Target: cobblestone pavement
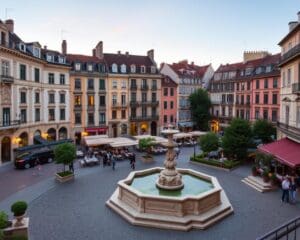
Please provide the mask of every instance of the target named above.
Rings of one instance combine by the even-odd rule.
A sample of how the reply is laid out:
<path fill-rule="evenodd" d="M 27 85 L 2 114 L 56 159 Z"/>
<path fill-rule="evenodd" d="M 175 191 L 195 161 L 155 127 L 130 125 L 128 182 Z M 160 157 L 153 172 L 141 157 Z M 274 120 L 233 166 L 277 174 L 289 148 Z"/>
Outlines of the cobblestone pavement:
<path fill-rule="evenodd" d="M 97 167 L 78 170 L 75 181 L 63 184 L 56 183 L 53 178 L 47 179 L 10 196 L 6 201 L 0 202 L 0 209 L 8 209 L 8 200 L 11 202 L 19 198 L 30 201 L 28 214 L 30 218 L 30 240 L 77 240 L 89 239 L 93 240 L 128 239 L 194 239 L 217 240 L 254 239 L 286 221 L 298 215 L 300 204 L 292 205 L 280 203 L 280 191 L 262 194 L 254 190 L 241 182 L 242 178 L 248 175 L 250 171 L 250 166 L 243 166 L 231 172 L 224 171 L 189 163 L 189 157 L 193 152 L 193 148 L 183 148 L 178 161 L 178 167 L 189 168 L 216 176 L 224 189 L 234 209 L 235 213 L 205 231 L 195 230 L 188 232 L 155 229 L 133 226 L 111 210 L 105 206 L 105 202 L 111 195 L 115 189 L 119 180 L 125 178 L 130 172 L 129 162 L 125 161 L 117 163 L 115 172 L 110 168 Z M 156 156 L 154 163 L 146 164 L 142 163 L 137 155 L 137 170 L 162 165 L 165 156 Z"/>

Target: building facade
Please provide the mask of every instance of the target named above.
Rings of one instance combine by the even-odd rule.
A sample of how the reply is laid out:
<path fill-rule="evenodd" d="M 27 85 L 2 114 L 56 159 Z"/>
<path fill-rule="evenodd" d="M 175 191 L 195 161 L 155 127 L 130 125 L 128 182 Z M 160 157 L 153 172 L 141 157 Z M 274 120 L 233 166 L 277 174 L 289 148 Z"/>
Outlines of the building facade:
<path fill-rule="evenodd" d="M 67 60 L 71 67 L 70 74 L 71 116 L 72 138 L 74 138 L 77 144 L 81 144 L 82 136 L 89 135 L 108 134 L 108 122 L 107 117 L 108 109 L 108 86 L 106 66 L 103 56 L 103 43 L 99 41 L 91 56 L 75 54 L 67 54 Z M 62 48 L 66 51 L 67 45 L 65 41 L 63 41 Z"/>
<path fill-rule="evenodd" d="M 200 88 L 207 88 L 212 77 L 214 73 L 214 71 L 211 65 L 201 66 L 195 65 L 193 61 L 190 65 L 187 60 L 184 60 L 177 63 L 169 64 L 163 62 L 161 69 L 161 73 L 171 78 L 178 86 L 177 97 L 178 101 L 177 118 L 177 125 L 180 130 L 185 131 L 191 130 L 193 127 L 192 117 L 191 114 L 189 101 L 188 99 L 190 94 L 194 92 Z"/>
<path fill-rule="evenodd" d="M 281 60 L 279 65 L 281 72 L 281 76 L 282 80 L 281 84 L 280 99 L 281 103 L 280 108 L 280 119 L 278 123 L 278 138 L 288 137 L 294 141 L 300 143 L 300 11 L 298 14 L 298 21 L 290 22 L 289 25 L 289 31 L 287 35 L 281 40 L 279 44 L 281 47 Z"/>
<path fill-rule="evenodd" d="M 160 123 L 161 129 L 166 129 L 170 124 L 174 126 L 176 126 L 177 120 L 177 107 L 178 109 L 177 102 L 177 89 L 178 85 L 169 77 L 167 76 L 163 76 L 161 82 L 161 95 L 160 100 L 161 98 L 160 119 Z"/>
<path fill-rule="evenodd" d="M 13 20 L 7 20 L 4 22 L 0 22 L 0 60 L 1 68 L 0 89 L 1 93 L 0 102 L 0 113 L 1 117 L 0 134 L 0 163 L 11 161 L 14 158 L 13 149 L 31 144 L 37 143 L 35 136 L 41 136 L 46 139 L 51 140 L 65 139 L 70 137 L 70 114 L 69 68 L 64 55 L 61 53 L 44 48 L 37 42 L 27 43 L 21 40 L 14 31 L 14 24 Z"/>

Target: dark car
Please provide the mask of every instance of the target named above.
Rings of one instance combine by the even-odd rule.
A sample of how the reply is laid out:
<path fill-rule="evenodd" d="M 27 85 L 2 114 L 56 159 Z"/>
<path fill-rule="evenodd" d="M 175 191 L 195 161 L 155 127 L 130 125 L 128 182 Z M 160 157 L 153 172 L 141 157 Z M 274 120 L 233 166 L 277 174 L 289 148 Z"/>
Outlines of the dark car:
<path fill-rule="evenodd" d="M 27 169 L 31 167 L 34 167 L 37 163 L 37 158 L 41 164 L 48 163 L 52 162 L 54 158 L 54 154 L 53 150 L 47 149 L 40 149 L 40 150 L 33 152 L 28 152 L 22 153 L 22 154 L 17 156 L 15 160 L 15 167 L 18 168 L 23 168 Z"/>

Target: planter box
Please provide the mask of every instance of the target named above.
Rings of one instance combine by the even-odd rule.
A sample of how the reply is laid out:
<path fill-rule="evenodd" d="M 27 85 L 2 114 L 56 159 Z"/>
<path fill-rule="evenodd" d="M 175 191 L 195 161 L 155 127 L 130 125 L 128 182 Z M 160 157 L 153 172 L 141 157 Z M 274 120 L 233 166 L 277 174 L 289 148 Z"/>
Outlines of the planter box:
<path fill-rule="evenodd" d="M 23 225 L 21 226 L 15 227 L 16 220 L 15 218 L 12 222 L 12 226 L 8 227 L 4 229 L 3 228 L 4 240 L 8 240 L 11 239 L 16 236 L 23 236 L 28 238 L 28 232 L 29 222 L 29 218 L 23 218 L 23 222 L 22 220 Z"/>
<path fill-rule="evenodd" d="M 70 181 L 74 179 L 74 174 L 72 174 L 62 177 L 58 174 L 56 172 L 55 176 L 56 180 L 62 183 Z"/>
<path fill-rule="evenodd" d="M 152 156 L 146 157 L 147 156 L 142 156 L 142 161 L 145 163 L 149 163 L 153 162 L 153 157 Z"/>

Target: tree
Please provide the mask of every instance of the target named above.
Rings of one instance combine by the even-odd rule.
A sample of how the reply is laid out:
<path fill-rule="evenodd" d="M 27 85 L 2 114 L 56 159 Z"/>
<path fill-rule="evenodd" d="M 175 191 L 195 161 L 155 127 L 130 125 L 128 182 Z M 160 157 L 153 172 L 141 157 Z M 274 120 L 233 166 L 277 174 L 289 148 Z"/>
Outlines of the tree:
<path fill-rule="evenodd" d="M 139 140 L 139 147 L 142 151 L 146 151 L 147 152 L 147 156 L 149 157 L 151 150 L 151 148 L 154 144 L 155 139 L 151 137 L 147 137 L 149 138 L 144 138 Z"/>
<path fill-rule="evenodd" d="M 256 138 L 261 140 L 264 143 L 268 143 L 273 141 L 272 135 L 273 136 L 275 136 L 276 132 L 276 128 L 271 123 L 266 120 L 258 119 L 260 120 L 256 120 L 253 126 L 253 134 Z"/>
<path fill-rule="evenodd" d="M 208 123 L 210 119 L 210 113 L 209 111 L 211 106 L 211 102 L 209 97 L 207 91 L 203 89 L 199 89 L 193 93 L 189 96 L 190 108 L 192 116 L 192 118 L 197 127 L 198 128 L 205 131 L 209 129 Z"/>
<path fill-rule="evenodd" d="M 219 146 L 219 141 L 218 136 L 214 133 L 208 133 L 200 138 L 199 144 L 203 152 L 209 152 L 218 150 Z"/>
<path fill-rule="evenodd" d="M 248 121 L 241 119 L 234 119 L 231 123 L 229 127 L 225 129 L 224 137 L 222 139 L 222 144 L 225 155 L 229 157 L 230 158 L 234 158 L 238 160 L 242 160 L 246 159 L 247 155 L 247 151 L 248 149 L 251 145 L 252 133 L 250 125 Z"/>
<path fill-rule="evenodd" d="M 58 145 L 54 150 L 55 162 L 58 164 L 63 164 L 64 168 L 64 172 L 66 172 L 65 167 L 67 165 L 68 165 L 73 162 L 73 161 L 76 157 L 76 150 L 75 146 L 71 143 L 65 143 Z"/>

